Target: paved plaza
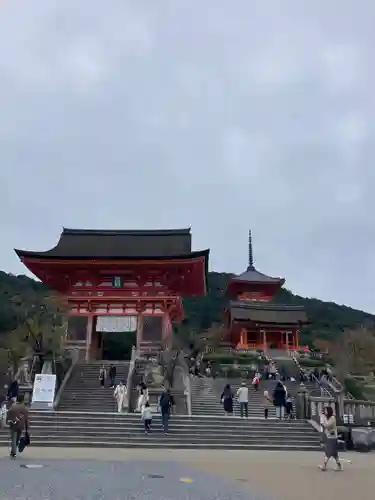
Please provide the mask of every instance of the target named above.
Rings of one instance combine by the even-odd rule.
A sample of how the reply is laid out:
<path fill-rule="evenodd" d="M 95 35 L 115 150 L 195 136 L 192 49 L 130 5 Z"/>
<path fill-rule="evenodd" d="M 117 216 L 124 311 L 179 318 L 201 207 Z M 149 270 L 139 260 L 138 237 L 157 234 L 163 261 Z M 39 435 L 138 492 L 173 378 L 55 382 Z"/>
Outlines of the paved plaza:
<path fill-rule="evenodd" d="M 0 481 L 3 500 L 72 500 L 108 500 L 137 500 L 188 500 L 314 500 L 323 497 L 345 500 L 373 500 L 375 488 L 375 454 L 344 454 L 344 472 L 320 472 L 317 467 L 321 460 L 321 454 L 312 452 L 258 452 L 190 450 L 162 450 L 35 448 L 30 447 L 22 456 L 11 462 L 7 449 L 0 449 Z"/>

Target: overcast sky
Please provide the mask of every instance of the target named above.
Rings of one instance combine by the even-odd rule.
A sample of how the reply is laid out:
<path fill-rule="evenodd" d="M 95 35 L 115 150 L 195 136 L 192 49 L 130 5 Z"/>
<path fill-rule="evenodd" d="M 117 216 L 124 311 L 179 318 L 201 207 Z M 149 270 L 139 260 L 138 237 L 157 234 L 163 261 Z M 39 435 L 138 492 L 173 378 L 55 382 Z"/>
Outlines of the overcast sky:
<path fill-rule="evenodd" d="M 286 277 L 286 286 L 296 293 L 331 300 L 375 312 L 375 171 L 374 36 L 375 0 L 234 0 L 1 0 L 0 5 L 0 269 L 18 274 L 25 271 L 12 249 L 48 250 L 58 239 L 62 226 L 82 228 L 157 228 L 192 227 L 194 249 L 211 248 L 210 270 L 241 273 L 247 265 L 247 231 L 252 227 L 256 267 L 267 274 Z"/>

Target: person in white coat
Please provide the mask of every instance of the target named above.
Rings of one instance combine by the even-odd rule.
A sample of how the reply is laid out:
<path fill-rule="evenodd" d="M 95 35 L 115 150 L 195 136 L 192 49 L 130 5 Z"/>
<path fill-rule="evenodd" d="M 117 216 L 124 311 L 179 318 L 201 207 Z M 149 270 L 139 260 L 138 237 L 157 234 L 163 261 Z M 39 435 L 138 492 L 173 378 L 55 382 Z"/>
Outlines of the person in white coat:
<path fill-rule="evenodd" d="M 126 405 L 127 392 L 127 388 L 123 381 L 119 381 L 121 382 L 116 386 L 114 393 L 114 396 L 117 402 L 117 406 L 119 414 L 120 412 L 121 414 Z"/>
<path fill-rule="evenodd" d="M 142 412 L 143 408 L 148 400 L 149 402 L 148 390 L 146 384 L 142 382 L 139 387 L 139 396 L 138 398 L 136 411 L 138 412 Z"/>

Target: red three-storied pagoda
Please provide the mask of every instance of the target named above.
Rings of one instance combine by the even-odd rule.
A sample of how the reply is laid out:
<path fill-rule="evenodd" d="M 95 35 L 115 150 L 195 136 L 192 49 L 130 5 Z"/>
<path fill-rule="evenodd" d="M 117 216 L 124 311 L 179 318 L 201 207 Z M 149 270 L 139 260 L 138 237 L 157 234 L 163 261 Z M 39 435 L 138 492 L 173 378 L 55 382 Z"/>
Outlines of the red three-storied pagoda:
<path fill-rule="evenodd" d="M 232 346 L 239 350 L 261 349 L 266 351 L 270 348 L 286 350 L 299 350 L 299 334 L 301 326 L 309 322 L 303 307 L 280 304 L 273 300 L 276 294 L 284 284 L 285 280 L 281 278 L 270 277 L 258 271 L 254 266 L 251 231 L 249 231 L 249 259 L 248 266 L 245 272 L 232 278 L 227 287 L 226 294 L 229 300 L 229 305 L 225 312 L 225 321 L 229 331 L 229 341 Z"/>
<path fill-rule="evenodd" d="M 165 230 L 85 230 L 64 228 L 57 245 L 49 251 L 39 252 L 15 250 L 21 261 L 47 286 L 61 293 L 67 298 L 70 308 L 70 319 L 67 330 L 67 342 L 79 348 L 82 356 L 88 359 L 102 359 L 103 331 L 125 332 L 137 329 L 137 348 L 155 351 L 171 330 L 173 322 L 180 322 L 183 318 L 182 296 L 191 297 L 206 295 L 209 250 L 195 252 L 191 250 L 191 229 Z"/>

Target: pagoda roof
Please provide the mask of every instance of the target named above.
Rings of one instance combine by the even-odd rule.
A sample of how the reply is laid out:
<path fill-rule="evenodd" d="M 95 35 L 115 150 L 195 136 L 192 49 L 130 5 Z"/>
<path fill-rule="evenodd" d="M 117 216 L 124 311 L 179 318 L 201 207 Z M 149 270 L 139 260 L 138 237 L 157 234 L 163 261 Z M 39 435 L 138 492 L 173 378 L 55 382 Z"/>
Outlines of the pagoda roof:
<path fill-rule="evenodd" d="M 303 306 L 295 306 L 272 303 L 241 301 L 230 301 L 229 305 L 229 309 L 232 319 L 242 321 L 247 321 L 257 323 L 284 324 L 305 324 L 309 323 L 306 312 Z"/>
<path fill-rule="evenodd" d="M 278 277 L 271 277 L 258 271 L 255 267 L 254 264 L 252 237 L 251 230 L 249 230 L 248 239 L 248 266 L 246 270 L 241 275 L 237 275 L 232 278 L 230 283 L 237 282 L 253 284 L 272 284 L 281 286 L 285 283 L 285 279 Z"/>
<path fill-rule="evenodd" d="M 282 284 L 286 281 L 283 278 L 271 277 L 258 271 L 253 265 L 249 265 L 246 271 L 239 275 L 232 277 L 232 281 L 236 282 L 237 281 L 241 282 L 256 283 Z"/>
<path fill-rule="evenodd" d="M 142 230 L 110 230 L 88 229 L 77 229 L 63 228 L 59 241 L 55 247 L 47 251 L 37 252 L 14 249 L 21 260 L 26 259 L 88 260 L 92 259 L 119 260 L 123 259 L 130 260 L 140 259 L 144 260 L 161 259 L 189 259 L 201 257 L 208 259 L 209 251 L 191 252 L 191 228 L 184 229 Z"/>

